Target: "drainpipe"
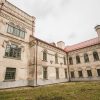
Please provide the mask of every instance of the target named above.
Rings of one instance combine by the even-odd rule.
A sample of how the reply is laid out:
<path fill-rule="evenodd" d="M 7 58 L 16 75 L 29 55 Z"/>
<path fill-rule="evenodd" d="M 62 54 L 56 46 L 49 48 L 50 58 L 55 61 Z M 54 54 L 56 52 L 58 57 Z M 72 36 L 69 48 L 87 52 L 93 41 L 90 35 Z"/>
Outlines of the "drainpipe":
<path fill-rule="evenodd" d="M 69 82 L 71 82 L 70 74 L 69 67 L 68 57 L 68 53 L 66 53 L 67 55 L 67 62 L 68 70 Z"/>
<path fill-rule="evenodd" d="M 37 59 L 38 47 L 38 40 L 36 40 L 36 87 L 37 85 Z"/>

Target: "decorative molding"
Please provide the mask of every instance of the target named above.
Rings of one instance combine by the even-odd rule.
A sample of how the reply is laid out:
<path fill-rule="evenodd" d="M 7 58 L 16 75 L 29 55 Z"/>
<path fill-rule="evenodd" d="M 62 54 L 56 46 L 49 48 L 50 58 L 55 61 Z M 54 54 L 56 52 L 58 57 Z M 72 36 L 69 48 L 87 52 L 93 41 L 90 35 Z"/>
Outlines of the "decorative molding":
<path fill-rule="evenodd" d="M 3 16 L 1 17 L 5 18 L 10 21 L 17 24 L 18 25 L 19 25 L 28 29 L 32 31 L 32 26 L 25 25 L 25 24 L 13 18 L 6 14 L 2 12 L 1 11 L 0 16 Z"/>

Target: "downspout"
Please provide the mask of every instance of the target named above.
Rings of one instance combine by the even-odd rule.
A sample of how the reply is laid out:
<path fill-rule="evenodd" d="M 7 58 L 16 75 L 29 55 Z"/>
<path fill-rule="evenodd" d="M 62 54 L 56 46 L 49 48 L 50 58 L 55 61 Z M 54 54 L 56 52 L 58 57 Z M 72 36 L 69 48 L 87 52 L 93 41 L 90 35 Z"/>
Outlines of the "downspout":
<path fill-rule="evenodd" d="M 69 66 L 68 57 L 68 53 L 66 53 L 67 55 L 67 62 L 68 70 L 69 82 L 71 82 L 70 75 Z"/>
<path fill-rule="evenodd" d="M 38 41 L 36 39 L 36 87 L 37 85 L 37 59 L 38 47 Z"/>

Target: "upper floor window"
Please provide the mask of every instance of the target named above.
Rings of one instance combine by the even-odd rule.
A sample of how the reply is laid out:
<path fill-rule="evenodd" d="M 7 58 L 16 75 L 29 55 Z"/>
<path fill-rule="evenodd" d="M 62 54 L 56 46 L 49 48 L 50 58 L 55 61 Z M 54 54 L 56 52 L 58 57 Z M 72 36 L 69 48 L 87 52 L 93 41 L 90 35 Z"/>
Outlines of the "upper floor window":
<path fill-rule="evenodd" d="M 76 56 L 76 62 L 77 64 L 82 63 L 80 61 L 80 57 L 78 56 Z"/>
<path fill-rule="evenodd" d="M 66 57 L 62 58 L 64 59 L 64 65 L 66 65 Z"/>
<path fill-rule="evenodd" d="M 71 64 L 73 64 L 73 60 L 72 57 L 69 57 L 69 64 L 73 65 Z"/>
<path fill-rule="evenodd" d="M 58 54 L 55 54 L 55 62 L 57 65 L 58 61 Z"/>
<path fill-rule="evenodd" d="M 94 61 L 98 61 L 99 59 L 98 53 L 95 51 L 93 53 Z"/>
<path fill-rule="evenodd" d="M 14 25 L 14 23 L 9 23 L 8 25 L 7 32 L 13 35 L 23 38 L 25 38 L 25 34 L 26 32 L 24 28 L 20 28 L 18 25 Z"/>
<path fill-rule="evenodd" d="M 43 61 L 47 61 L 47 51 L 45 49 L 43 52 Z"/>
<path fill-rule="evenodd" d="M 20 58 L 21 58 L 21 47 L 20 49 L 17 45 L 13 44 L 10 44 L 12 45 L 7 44 L 5 52 L 5 56 L 7 57 Z"/>
<path fill-rule="evenodd" d="M 85 53 L 84 56 L 84 60 L 85 62 L 89 62 L 89 58 L 87 53 Z"/>

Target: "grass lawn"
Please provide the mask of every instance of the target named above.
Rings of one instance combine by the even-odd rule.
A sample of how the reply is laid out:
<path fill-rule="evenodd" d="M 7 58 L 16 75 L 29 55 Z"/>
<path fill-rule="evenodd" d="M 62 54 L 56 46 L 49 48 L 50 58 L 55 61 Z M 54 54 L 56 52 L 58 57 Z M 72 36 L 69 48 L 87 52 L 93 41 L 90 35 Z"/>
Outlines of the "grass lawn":
<path fill-rule="evenodd" d="M 12 89 L 2 90 L 0 90 L 0 100 L 100 100 L 100 81 L 96 82 L 75 82 L 67 83 L 63 83 L 52 85 L 45 86 L 35 87 L 36 88 L 32 87 L 24 87 Z"/>

